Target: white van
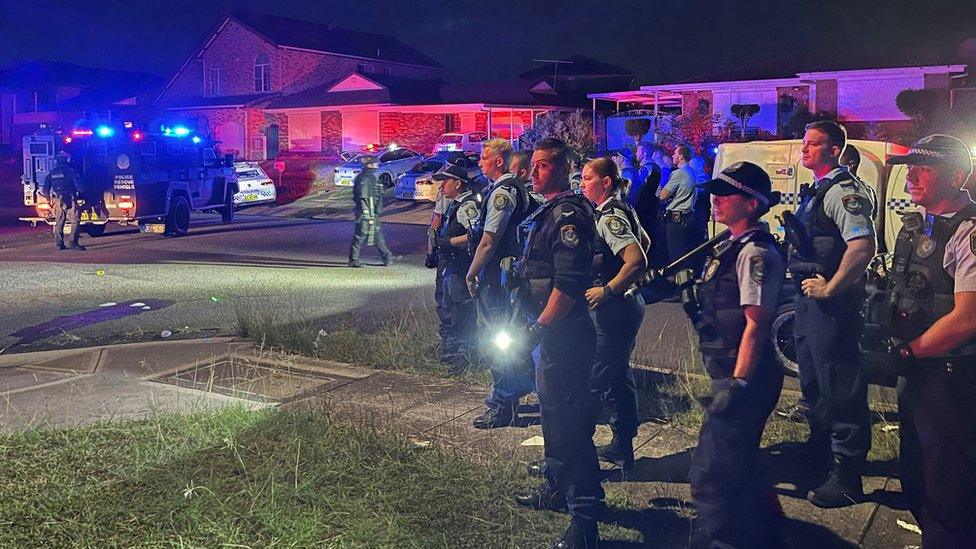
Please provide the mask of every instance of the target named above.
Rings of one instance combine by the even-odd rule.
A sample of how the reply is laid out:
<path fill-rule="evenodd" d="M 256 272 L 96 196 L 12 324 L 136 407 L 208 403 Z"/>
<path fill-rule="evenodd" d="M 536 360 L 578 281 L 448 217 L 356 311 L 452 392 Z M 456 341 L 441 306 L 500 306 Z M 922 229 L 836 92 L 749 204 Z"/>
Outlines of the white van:
<path fill-rule="evenodd" d="M 721 144 L 719 147 L 713 172 L 716 176 L 723 169 L 736 162 L 743 161 L 753 162 L 766 170 L 771 179 L 774 189 L 782 194 L 780 206 L 774 206 L 764 219 L 769 222 L 771 230 L 782 239 L 784 231 L 776 217 L 786 210 L 795 211 L 799 203 L 800 184 L 814 182 L 813 173 L 800 164 L 802 140 L 784 140 L 777 141 Z M 893 250 L 895 239 L 901 227 L 901 213 L 914 208 L 905 187 L 906 165 L 885 166 L 886 157 L 908 153 L 908 147 L 886 142 L 859 140 L 848 140 L 848 146 L 855 146 L 860 154 L 861 161 L 856 175 L 873 188 L 877 198 L 879 210 L 876 222 L 877 232 L 885 238 L 879 240 L 879 252 Z M 725 228 L 712 221 L 710 225 L 710 234 L 718 233 Z"/>

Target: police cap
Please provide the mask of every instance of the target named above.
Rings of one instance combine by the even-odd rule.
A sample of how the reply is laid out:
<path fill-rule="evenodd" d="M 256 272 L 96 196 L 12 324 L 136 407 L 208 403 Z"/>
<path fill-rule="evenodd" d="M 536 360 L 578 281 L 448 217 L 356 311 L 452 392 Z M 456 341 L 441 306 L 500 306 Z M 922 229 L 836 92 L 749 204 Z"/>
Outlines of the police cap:
<path fill-rule="evenodd" d="M 460 181 L 465 184 L 469 185 L 474 184 L 469 177 L 466 169 L 456 165 L 449 164 L 433 175 L 432 179 L 436 181 L 441 181 L 451 179 L 455 179 Z"/>
<path fill-rule="evenodd" d="M 767 207 L 779 202 L 780 193 L 772 190 L 771 180 L 766 172 L 759 166 L 750 162 L 738 162 L 729 166 L 720 172 L 717 177 L 704 184 L 705 189 L 712 194 L 718 196 L 727 196 L 735 194 L 742 194 L 756 199 L 763 205 Z"/>
<path fill-rule="evenodd" d="M 973 169 L 973 164 L 970 150 L 963 141 L 951 136 L 939 134 L 934 134 L 921 138 L 910 147 L 908 154 L 889 157 L 887 161 L 889 165 L 905 164 L 916 165 L 943 165 L 961 169 L 969 175 Z"/>

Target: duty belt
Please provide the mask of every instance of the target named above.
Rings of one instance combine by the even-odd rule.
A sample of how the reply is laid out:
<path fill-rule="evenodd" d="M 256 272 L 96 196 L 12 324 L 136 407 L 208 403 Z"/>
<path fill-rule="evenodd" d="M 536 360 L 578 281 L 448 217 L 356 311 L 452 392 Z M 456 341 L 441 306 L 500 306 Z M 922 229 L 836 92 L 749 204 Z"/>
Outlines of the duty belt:
<path fill-rule="evenodd" d="M 691 212 L 689 211 L 670 210 L 666 212 L 666 221 L 673 223 L 682 223 L 691 216 Z"/>

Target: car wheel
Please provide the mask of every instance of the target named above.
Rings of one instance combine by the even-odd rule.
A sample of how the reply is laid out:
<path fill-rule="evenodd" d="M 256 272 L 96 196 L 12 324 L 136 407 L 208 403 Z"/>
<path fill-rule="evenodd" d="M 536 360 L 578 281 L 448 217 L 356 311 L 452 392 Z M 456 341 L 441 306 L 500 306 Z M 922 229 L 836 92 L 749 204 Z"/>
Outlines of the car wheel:
<path fill-rule="evenodd" d="M 234 193 L 229 187 L 225 192 L 225 197 L 224 206 L 219 210 L 223 224 L 228 224 L 232 223 L 235 215 Z"/>
<path fill-rule="evenodd" d="M 384 187 L 388 189 L 393 187 L 393 182 L 392 177 L 388 174 L 383 173 L 380 177 L 380 181 Z"/>
<path fill-rule="evenodd" d="M 189 229 L 190 219 L 190 206 L 186 197 L 182 195 L 178 195 L 172 198 L 169 211 L 167 214 L 165 225 L 165 235 L 177 237 L 186 235 Z"/>
<path fill-rule="evenodd" d="M 88 235 L 92 237 L 99 237 L 103 235 L 107 226 L 103 224 L 95 225 L 91 225 L 86 225 L 82 228 L 86 233 Z"/>
<path fill-rule="evenodd" d="M 784 304 L 779 307 L 772 322 L 772 336 L 776 357 L 784 371 L 788 374 L 798 376 L 798 367 L 796 359 L 796 347 L 793 333 L 794 331 L 795 313 L 793 304 Z"/>

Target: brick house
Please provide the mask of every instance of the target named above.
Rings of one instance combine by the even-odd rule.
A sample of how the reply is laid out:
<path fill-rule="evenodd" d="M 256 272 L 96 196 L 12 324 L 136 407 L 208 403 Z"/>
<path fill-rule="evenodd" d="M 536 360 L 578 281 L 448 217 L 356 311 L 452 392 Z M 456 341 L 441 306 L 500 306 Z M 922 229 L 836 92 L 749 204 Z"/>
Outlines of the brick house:
<path fill-rule="evenodd" d="M 719 113 L 734 120 L 730 108 L 736 104 L 758 104 L 761 110 L 749 120 L 749 128 L 761 128 L 779 136 L 783 135 L 788 120 L 796 111 L 825 112 L 835 117 L 845 125 L 852 137 L 860 138 L 869 130 L 882 130 L 898 135 L 911 127 L 912 121 L 898 110 L 894 99 L 904 89 L 929 89 L 944 90 L 947 100 L 952 79 L 965 73 L 966 65 L 948 63 L 937 58 L 899 58 L 895 56 L 879 56 L 875 58 L 827 57 L 807 57 L 799 55 L 681 82 L 641 86 L 638 90 L 590 94 L 594 107 L 600 102 L 613 102 L 617 110 L 639 108 L 661 113 L 686 114 L 699 110 L 709 113 Z"/>
<path fill-rule="evenodd" d="M 237 10 L 220 22 L 200 47 L 171 78 L 156 101 L 156 107 L 209 128 L 227 151 L 251 159 L 271 158 L 283 152 L 334 158 L 342 151 L 357 149 L 368 143 L 384 144 L 392 142 L 427 153 L 442 133 L 453 131 L 484 131 L 514 139 L 542 112 L 580 106 L 577 100 L 537 87 L 538 81 L 525 80 L 496 84 L 459 85 L 445 83 L 445 67 L 395 38 L 245 11 Z"/>

